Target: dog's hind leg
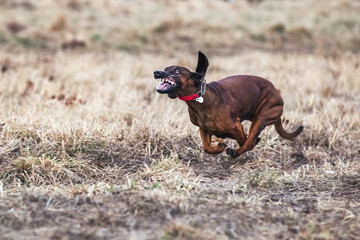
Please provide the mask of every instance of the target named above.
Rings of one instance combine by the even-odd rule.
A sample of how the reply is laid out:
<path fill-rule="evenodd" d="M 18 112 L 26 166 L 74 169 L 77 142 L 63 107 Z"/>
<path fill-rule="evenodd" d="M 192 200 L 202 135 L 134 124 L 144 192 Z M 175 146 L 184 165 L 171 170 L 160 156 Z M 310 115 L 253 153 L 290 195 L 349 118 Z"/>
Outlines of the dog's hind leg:
<path fill-rule="evenodd" d="M 259 135 L 264 128 L 269 125 L 274 124 L 281 115 L 282 111 L 282 106 L 280 107 L 265 108 L 263 111 L 264 114 L 262 114 L 254 119 L 250 128 L 249 134 L 244 144 L 237 149 L 233 150 L 234 149 L 228 149 L 227 148 L 226 153 L 232 157 L 235 158 L 248 151 L 252 150 L 260 140 Z M 266 118 L 264 117 L 262 116 L 266 116 Z"/>
<path fill-rule="evenodd" d="M 255 112 L 252 120 L 252 124 L 250 128 L 249 134 L 244 144 L 237 149 L 233 150 L 234 149 L 227 149 L 226 153 L 232 157 L 235 158 L 244 153 L 253 149 L 260 140 L 259 135 L 264 128 L 269 125 L 273 124 L 278 121 L 282 113 L 283 109 L 283 101 L 280 96 L 277 92 L 270 88 L 268 89 L 264 89 L 262 94 L 263 98 L 259 104 Z"/>
<path fill-rule="evenodd" d="M 217 145 L 213 146 L 211 144 L 211 139 L 212 135 L 208 132 L 200 128 L 201 140 L 202 138 L 203 145 L 205 152 L 209 153 L 210 154 L 218 154 L 224 151 L 226 147 L 226 144 L 222 143 L 218 143 Z"/>
<path fill-rule="evenodd" d="M 246 140 L 243 145 L 240 145 L 240 147 L 236 149 L 233 149 L 227 148 L 225 152 L 233 158 L 235 158 L 248 151 L 252 150 L 260 140 L 258 137 L 260 133 L 266 126 L 265 122 L 260 119 L 257 119 L 259 120 L 253 122 L 250 129 L 249 134 Z"/>

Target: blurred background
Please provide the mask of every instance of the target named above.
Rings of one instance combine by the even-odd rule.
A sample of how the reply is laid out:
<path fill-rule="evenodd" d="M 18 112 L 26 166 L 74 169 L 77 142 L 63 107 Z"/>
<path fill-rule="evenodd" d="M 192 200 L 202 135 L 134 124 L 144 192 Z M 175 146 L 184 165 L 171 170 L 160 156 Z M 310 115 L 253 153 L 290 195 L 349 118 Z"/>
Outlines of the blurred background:
<path fill-rule="evenodd" d="M 0 0 L 0 44 L 2 49 L 8 51 L 20 51 L 24 49 L 39 51 L 51 51 L 81 49 L 88 51 L 118 51 L 133 54 L 151 53 L 165 56 L 183 52 L 195 53 L 199 49 L 213 55 L 233 55 L 249 49 L 260 49 L 264 51 L 284 51 L 319 54 L 334 57 L 343 52 L 358 53 L 360 49 L 360 0 L 335 0 L 331 1 L 293 0 L 272 1 L 268 0 L 235 0 L 231 1 L 209 0 L 200 1 L 136 0 L 37 0 Z"/>

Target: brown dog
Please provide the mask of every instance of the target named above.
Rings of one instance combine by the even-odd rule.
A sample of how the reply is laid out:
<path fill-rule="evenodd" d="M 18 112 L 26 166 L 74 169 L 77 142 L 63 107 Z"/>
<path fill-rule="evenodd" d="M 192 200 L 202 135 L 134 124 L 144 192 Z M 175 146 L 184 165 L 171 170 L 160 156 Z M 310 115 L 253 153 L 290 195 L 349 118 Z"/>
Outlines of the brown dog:
<path fill-rule="evenodd" d="M 161 79 L 161 83 L 157 88 L 158 93 L 167 94 L 171 98 L 178 98 L 187 102 L 190 119 L 193 124 L 199 126 L 204 149 L 208 153 L 213 154 L 217 154 L 222 152 L 226 149 L 226 153 L 232 157 L 235 158 L 247 151 L 252 150 L 260 140 L 259 135 L 264 128 L 269 125 L 274 124 L 276 130 L 280 136 L 286 139 L 292 139 L 299 135 L 303 129 L 302 125 L 294 133 L 288 133 L 283 129 L 280 117 L 282 116 L 284 102 L 279 92 L 270 81 L 256 76 L 243 75 L 231 76 L 218 81 L 207 84 L 204 78 L 209 64 L 207 58 L 203 53 L 199 51 L 197 68 L 195 73 L 184 67 L 178 66 L 172 66 L 166 67 L 164 71 L 155 71 L 154 74 L 155 79 Z M 231 138 L 236 140 L 240 147 L 236 149 L 227 148 L 225 144 L 219 143 L 215 146 L 211 146 L 211 139 L 212 135 L 221 138 Z M 252 124 L 247 138 L 241 123 L 245 120 L 250 120 Z"/>

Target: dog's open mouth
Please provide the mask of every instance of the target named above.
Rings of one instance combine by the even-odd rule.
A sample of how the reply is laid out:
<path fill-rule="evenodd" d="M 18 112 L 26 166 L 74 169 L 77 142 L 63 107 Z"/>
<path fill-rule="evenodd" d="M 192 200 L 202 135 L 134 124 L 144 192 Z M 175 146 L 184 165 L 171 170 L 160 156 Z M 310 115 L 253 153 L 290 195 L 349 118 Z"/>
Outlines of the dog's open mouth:
<path fill-rule="evenodd" d="M 175 79 L 173 77 L 169 76 L 169 77 L 158 79 L 162 82 L 156 88 L 159 93 L 167 93 L 171 90 L 177 87 L 177 85 Z"/>

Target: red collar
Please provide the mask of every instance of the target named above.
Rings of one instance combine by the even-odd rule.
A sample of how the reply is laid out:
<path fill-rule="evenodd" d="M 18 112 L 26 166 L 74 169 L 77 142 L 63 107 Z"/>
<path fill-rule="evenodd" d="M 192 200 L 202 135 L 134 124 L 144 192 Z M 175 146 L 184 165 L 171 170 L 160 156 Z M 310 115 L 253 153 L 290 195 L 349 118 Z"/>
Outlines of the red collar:
<path fill-rule="evenodd" d="M 181 100 L 186 101 L 190 101 L 195 99 L 200 97 L 199 96 L 198 94 L 194 94 L 194 95 L 185 96 L 181 97 L 182 96 L 176 96 Z"/>

